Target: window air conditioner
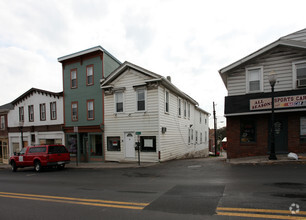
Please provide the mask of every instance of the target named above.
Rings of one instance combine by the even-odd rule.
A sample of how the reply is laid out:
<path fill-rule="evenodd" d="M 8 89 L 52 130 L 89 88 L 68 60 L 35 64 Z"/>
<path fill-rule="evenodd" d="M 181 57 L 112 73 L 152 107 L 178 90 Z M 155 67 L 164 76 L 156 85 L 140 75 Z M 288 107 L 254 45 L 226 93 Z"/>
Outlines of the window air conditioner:
<path fill-rule="evenodd" d="M 298 88 L 302 87 L 306 87 L 306 78 L 302 78 L 304 79 L 298 79 L 297 82 L 297 86 Z"/>

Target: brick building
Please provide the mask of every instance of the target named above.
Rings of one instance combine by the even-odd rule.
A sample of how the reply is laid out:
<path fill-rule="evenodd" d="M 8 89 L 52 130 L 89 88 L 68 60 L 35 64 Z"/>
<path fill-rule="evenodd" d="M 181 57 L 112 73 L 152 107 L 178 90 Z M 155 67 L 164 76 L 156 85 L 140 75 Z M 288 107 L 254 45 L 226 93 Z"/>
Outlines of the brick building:
<path fill-rule="evenodd" d="M 274 100 L 275 108 L 275 118 L 274 122 L 275 132 L 275 149 L 277 154 L 292 152 L 299 153 L 306 153 L 306 29 L 304 29 L 289 35 L 285 36 L 228 66 L 222 68 L 219 72 L 228 91 L 228 95 L 225 99 L 225 115 L 227 119 L 227 152 L 228 158 L 232 158 L 261 155 L 267 155 L 270 151 L 269 147 L 271 139 L 271 108 L 272 98 L 271 87 L 269 81 L 269 75 L 274 72 L 277 76 L 277 80 L 275 86 Z"/>

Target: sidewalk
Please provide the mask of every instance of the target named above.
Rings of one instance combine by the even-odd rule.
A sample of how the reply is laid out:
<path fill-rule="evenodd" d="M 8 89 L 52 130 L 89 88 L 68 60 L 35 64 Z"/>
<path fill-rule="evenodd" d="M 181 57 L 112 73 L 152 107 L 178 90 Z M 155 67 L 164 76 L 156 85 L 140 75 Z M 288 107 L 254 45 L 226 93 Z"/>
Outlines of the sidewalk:
<path fill-rule="evenodd" d="M 107 169 L 112 168 L 110 169 L 117 168 L 136 168 L 147 167 L 157 165 L 160 163 L 156 162 L 158 163 L 141 162 L 139 167 L 138 162 L 120 162 L 122 163 L 116 162 L 107 162 L 87 163 L 78 163 L 78 166 L 75 161 L 73 161 L 69 163 L 71 164 L 66 164 L 65 168 L 78 169 Z M 4 164 L 0 163 L 0 169 L 9 169 L 12 167 L 8 164 Z"/>
<path fill-rule="evenodd" d="M 281 155 L 276 155 L 277 159 L 278 160 L 270 160 L 268 159 L 269 155 L 252 157 L 237 158 L 231 159 L 226 159 L 226 162 L 230 164 L 272 164 L 291 163 L 296 163 L 294 164 L 305 163 L 306 165 L 306 159 L 292 160 L 287 157 L 288 154 L 279 154 Z M 300 157 L 306 158 L 306 154 L 298 154 L 298 157 L 302 156 Z"/>

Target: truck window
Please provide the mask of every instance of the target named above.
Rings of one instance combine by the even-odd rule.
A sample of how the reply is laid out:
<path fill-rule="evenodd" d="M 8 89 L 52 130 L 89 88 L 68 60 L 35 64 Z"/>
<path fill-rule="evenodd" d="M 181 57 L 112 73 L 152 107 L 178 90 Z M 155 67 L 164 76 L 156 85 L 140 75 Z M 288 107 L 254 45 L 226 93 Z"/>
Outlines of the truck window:
<path fill-rule="evenodd" d="M 64 153 L 68 153 L 67 149 L 63 146 L 49 146 L 49 152 L 47 153 L 51 154 Z"/>
<path fill-rule="evenodd" d="M 29 153 L 37 153 L 46 152 L 46 147 L 32 147 L 34 148 L 30 148 Z"/>
<path fill-rule="evenodd" d="M 25 153 L 27 148 L 25 147 L 20 151 L 19 155 L 20 153 L 20 155 Z"/>

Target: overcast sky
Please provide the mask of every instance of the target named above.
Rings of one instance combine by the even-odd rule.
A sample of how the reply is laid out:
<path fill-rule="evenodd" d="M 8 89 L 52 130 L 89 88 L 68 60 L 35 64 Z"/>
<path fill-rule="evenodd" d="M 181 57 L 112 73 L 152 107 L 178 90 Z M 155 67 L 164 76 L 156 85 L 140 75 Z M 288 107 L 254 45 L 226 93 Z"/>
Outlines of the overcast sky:
<path fill-rule="evenodd" d="M 122 62 L 128 61 L 161 75 L 171 77 L 174 84 L 183 91 L 198 101 L 201 108 L 213 114 L 213 100 L 217 105 L 218 127 L 223 126 L 224 101 L 227 91 L 219 75 L 218 70 L 286 35 L 304 28 L 306 19 L 305 11 L 306 1 L 290 0 L 291 1 L 273 0 L 215 0 L 211 1 L 201 0 L 166 0 L 160 1 L 156 0 L 91 0 L 62 0 L 56 1 L 0 0 L 0 74 L 2 81 L 0 88 L 0 106 L 12 101 L 32 87 L 57 92 L 62 91 L 62 77 L 61 64 L 57 62 L 57 58 L 69 54 L 100 45 Z M 212 127 L 212 116 L 210 124 Z"/>

